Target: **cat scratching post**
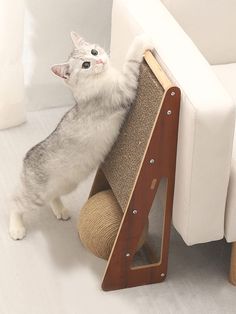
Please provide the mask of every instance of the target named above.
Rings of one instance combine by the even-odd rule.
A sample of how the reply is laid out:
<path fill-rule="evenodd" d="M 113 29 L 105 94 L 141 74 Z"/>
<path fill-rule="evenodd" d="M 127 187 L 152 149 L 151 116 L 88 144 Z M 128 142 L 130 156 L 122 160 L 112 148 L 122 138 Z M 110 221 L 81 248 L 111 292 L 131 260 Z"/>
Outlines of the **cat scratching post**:
<path fill-rule="evenodd" d="M 97 172 L 90 196 L 104 190 L 111 189 L 124 213 L 112 250 L 109 257 L 102 284 L 103 290 L 112 290 L 148 284 L 161 282 L 166 278 L 167 270 L 168 255 L 174 188 L 177 141 L 180 99 L 180 90 L 172 84 L 150 51 L 147 51 L 140 69 L 140 79 L 136 99 L 133 104 L 116 142 L 106 159 Z M 150 263 L 143 266 L 131 266 L 140 237 L 148 220 L 149 212 L 159 184 L 162 178 L 167 178 L 167 194 L 163 226 L 161 252 L 160 260 L 156 258 L 150 246 L 146 243 L 145 247 Z"/>

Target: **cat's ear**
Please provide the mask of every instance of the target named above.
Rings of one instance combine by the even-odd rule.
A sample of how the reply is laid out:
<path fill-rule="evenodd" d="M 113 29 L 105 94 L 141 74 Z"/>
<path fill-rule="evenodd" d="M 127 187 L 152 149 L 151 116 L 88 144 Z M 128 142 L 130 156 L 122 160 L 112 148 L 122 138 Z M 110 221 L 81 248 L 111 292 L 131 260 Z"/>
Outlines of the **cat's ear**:
<path fill-rule="evenodd" d="M 69 64 L 67 63 L 63 63 L 61 64 L 56 64 L 51 67 L 52 72 L 56 75 L 64 79 L 68 79 L 70 75 L 69 68 Z"/>
<path fill-rule="evenodd" d="M 80 48 L 78 47 L 82 45 L 81 44 L 85 43 L 85 40 L 79 35 L 75 32 L 73 31 L 71 31 L 71 37 L 72 41 L 75 46 L 75 47 Z"/>

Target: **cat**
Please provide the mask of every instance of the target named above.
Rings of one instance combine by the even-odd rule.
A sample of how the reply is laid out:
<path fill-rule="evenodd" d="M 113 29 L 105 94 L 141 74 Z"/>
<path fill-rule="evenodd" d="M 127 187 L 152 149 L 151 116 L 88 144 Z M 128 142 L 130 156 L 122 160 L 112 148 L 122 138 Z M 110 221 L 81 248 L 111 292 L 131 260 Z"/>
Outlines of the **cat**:
<path fill-rule="evenodd" d="M 32 209 L 42 207 L 49 204 L 57 219 L 66 220 L 70 218 L 68 210 L 64 206 L 60 197 L 74 190 L 78 185 L 84 179 L 101 164 L 117 138 L 119 131 L 132 102 L 135 98 L 138 81 L 140 64 L 143 59 L 144 51 L 154 49 L 151 43 L 143 34 L 136 37 L 129 50 L 122 71 L 117 70 L 110 65 L 108 54 L 98 45 L 88 43 L 75 32 L 70 32 L 74 48 L 67 62 L 52 66 L 53 73 L 63 79 L 65 83 L 71 90 L 75 99 L 76 103 L 62 118 L 56 128 L 47 138 L 30 149 L 26 154 L 23 161 L 23 167 L 20 179 L 20 183 L 12 197 L 11 202 L 9 232 L 12 239 L 17 240 L 24 238 L 26 231 L 23 221 L 23 214 Z"/>

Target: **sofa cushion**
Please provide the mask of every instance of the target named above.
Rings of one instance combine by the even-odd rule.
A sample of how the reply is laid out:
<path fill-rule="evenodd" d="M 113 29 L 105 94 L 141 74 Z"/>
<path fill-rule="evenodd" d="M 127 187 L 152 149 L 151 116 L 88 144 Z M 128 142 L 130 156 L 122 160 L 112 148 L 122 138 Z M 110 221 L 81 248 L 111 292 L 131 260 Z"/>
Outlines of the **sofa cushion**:
<path fill-rule="evenodd" d="M 233 99 L 236 106 L 236 63 L 228 63 L 230 64 L 213 65 L 212 68 L 219 79 L 225 88 L 231 96 Z"/>
<path fill-rule="evenodd" d="M 225 237 L 228 242 L 232 242 L 236 241 L 236 135 L 235 133 L 234 140 L 231 170 L 228 192 L 226 209 L 225 222 Z M 213 66 L 212 67 L 217 76 L 231 96 L 236 106 L 236 63 L 231 63 L 233 64 L 229 64 Z"/>
<path fill-rule="evenodd" d="M 236 42 L 230 34 L 232 34 L 232 30 L 236 28 L 236 21 L 235 17 L 236 7 L 236 0 L 216 0 L 218 1 L 211 0 L 199 0 L 195 1 L 185 0 L 161 0 L 185 31 L 191 38 L 203 54 L 211 64 L 219 64 L 232 62 L 236 62 Z"/>

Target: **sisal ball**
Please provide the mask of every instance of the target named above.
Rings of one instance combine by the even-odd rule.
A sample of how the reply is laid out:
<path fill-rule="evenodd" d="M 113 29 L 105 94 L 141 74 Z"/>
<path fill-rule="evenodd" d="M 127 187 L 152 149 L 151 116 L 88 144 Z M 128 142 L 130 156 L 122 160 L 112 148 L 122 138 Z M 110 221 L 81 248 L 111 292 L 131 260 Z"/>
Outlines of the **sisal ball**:
<path fill-rule="evenodd" d="M 112 249 L 123 215 L 123 212 L 116 199 L 111 189 L 97 193 L 90 198 L 85 204 L 80 211 L 79 218 L 77 226 L 79 235 L 82 242 L 85 248 L 89 249 L 93 254 L 99 257 L 104 259 L 108 259 Z M 137 250 L 141 248 L 145 241 L 146 236 L 147 232 L 147 225 L 139 241 Z"/>

